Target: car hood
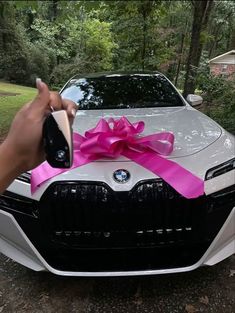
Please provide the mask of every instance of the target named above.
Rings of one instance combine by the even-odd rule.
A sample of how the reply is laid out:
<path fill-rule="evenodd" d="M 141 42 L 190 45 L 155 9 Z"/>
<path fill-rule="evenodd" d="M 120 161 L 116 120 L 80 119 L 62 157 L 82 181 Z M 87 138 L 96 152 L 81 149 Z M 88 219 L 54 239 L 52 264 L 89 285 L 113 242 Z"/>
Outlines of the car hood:
<path fill-rule="evenodd" d="M 106 110 L 82 110 L 77 112 L 73 127 L 74 132 L 77 132 L 83 135 L 86 130 L 94 127 L 101 118 L 107 118 L 112 117 L 117 119 L 124 116 L 131 122 L 144 121 L 145 125 L 145 128 L 142 134 L 143 136 L 163 131 L 173 132 L 175 138 L 174 149 L 169 158 L 174 158 L 186 156 L 197 153 L 217 140 L 220 136 L 222 132 L 220 127 L 215 122 L 205 115 L 189 106 L 177 108 L 167 107 L 169 108 L 148 108 L 128 109 Z"/>

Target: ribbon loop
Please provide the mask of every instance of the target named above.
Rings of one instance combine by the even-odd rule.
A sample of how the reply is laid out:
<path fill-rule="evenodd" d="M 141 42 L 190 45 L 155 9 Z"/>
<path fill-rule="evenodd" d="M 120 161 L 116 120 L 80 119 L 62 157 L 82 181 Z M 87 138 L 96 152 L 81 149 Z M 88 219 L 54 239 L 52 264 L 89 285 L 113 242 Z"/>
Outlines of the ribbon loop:
<path fill-rule="evenodd" d="M 144 122 L 140 121 L 133 124 L 124 116 L 117 120 L 111 118 L 107 121 L 101 118 L 95 127 L 85 132 L 85 137 L 75 133 L 73 138 L 74 140 L 74 160 L 72 168 L 78 167 L 89 163 L 104 157 L 113 158 L 117 158 L 120 156 L 124 156 L 147 169 L 163 179 L 186 198 L 194 198 L 204 194 L 204 182 L 193 174 L 176 163 L 163 157 L 168 155 L 173 151 L 174 139 L 174 135 L 170 132 L 163 132 L 142 137 L 138 136 L 144 131 Z M 31 182 L 31 189 L 32 194 L 40 184 L 57 175 L 68 170 L 66 169 L 55 169 L 45 162 L 32 171 Z"/>

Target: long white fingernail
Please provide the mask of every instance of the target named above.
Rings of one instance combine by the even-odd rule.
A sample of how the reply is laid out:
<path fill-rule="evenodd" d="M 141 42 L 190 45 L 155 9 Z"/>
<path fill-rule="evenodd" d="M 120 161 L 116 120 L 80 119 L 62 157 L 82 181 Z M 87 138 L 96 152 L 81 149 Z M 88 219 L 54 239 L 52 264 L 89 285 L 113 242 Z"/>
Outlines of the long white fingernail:
<path fill-rule="evenodd" d="M 36 78 L 36 86 L 39 87 L 42 81 L 41 78 Z"/>
<path fill-rule="evenodd" d="M 74 118 L 76 115 L 76 111 L 77 110 L 73 109 L 72 108 L 71 113 L 73 116 Z"/>

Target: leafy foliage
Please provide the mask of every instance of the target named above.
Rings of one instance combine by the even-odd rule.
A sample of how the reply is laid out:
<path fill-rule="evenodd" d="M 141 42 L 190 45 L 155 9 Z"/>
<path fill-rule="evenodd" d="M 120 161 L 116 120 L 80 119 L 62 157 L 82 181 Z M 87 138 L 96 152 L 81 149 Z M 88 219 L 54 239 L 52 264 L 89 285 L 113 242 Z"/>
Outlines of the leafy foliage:
<path fill-rule="evenodd" d="M 202 91 L 202 95 L 204 99 L 204 106 L 203 111 L 214 119 L 225 128 L 229 131 L 235 133 L 235 87 L 235 76 L 229 80 L 221 76 L 214 76 L 210 74 L 208 66 L 205 63 L 199 70 L 198 82 L 198 86 Z"/>
<path fill-rule="evenodd" d="M 187 63 L 192 35 L 193 16 L 195 3 L 198 7 L 204 1 L 165 1 L 159 0 L 121 1 L 59 1 L 55 0 L 47 1 L 0 1 L 0 78 L 26 85 L 34 85 L 36 77 L 40 77 L 56 89 L 60 88 L 72 75 L 80 73 L 113 70 L 159 70 L 167 75 L 182 90 L 187 70 Z M 234 98 L 232 82 L 227 82 L 221 77 L 214 78 L 210 75 L 207 66 L 209 59 L 219 54 L 235 48 L 235 6 L 234 1 L 215 1 L 208 22 L 208 27 L 202 27 L 198 42 L 201 48 L 198 54 L 201 63 L 194 62 L 196 88 L 201 90 L 206 99 L 208 114 L 214 114 L 225 121 L 230 120 L 234 111 Z"/>

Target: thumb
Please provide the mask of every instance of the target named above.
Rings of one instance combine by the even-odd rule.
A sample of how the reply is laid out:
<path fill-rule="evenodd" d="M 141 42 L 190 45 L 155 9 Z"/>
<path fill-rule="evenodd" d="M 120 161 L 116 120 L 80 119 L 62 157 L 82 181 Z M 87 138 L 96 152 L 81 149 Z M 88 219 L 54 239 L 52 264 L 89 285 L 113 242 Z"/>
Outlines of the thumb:
<path fill-rule="evenodd" d="M 37 78 L 36 81 L 36 86 L 38 90 L 38 94 L 32 103 L 32 106 L 37 107 L 40 109 L 44 109 L 48 107 L 50 96 L 49 88 L 48 88 L 47 84 L 46 84 L 39 78 Z"/>

